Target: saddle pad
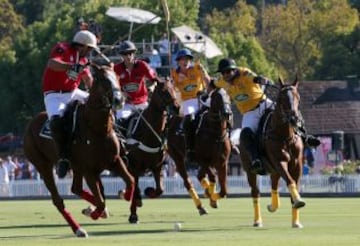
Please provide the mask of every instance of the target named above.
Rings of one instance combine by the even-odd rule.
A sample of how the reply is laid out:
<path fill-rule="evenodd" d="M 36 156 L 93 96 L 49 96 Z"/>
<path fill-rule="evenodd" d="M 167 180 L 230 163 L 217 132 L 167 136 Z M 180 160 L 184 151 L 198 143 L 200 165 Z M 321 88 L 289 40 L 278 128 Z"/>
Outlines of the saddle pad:
<path fill-rule="evenodd" d="M 48 118 L 44 123 L 40 131 L 39 136 L 44 138 L 51 139 L 52 139 L 50 127 L 50 121 Z"/>

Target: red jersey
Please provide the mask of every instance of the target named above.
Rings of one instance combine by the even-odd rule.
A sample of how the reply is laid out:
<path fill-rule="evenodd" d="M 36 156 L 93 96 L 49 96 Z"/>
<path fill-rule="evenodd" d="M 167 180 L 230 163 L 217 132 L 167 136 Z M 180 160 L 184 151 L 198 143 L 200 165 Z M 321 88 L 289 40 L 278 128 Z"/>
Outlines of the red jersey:
<path fill-rule="evenodd" d="M 122 90 L 127 93 L 129 97 L 128 102 L 132 104 L 140 104 L 146 102 L 148 99 L 148 91 L 146 85 L 146 78 L 152 81 L 156 78 L 156 74 L 154 70 L 150 68 L 146 62 L 140 60 L 136 60 L 131 72 L 125 67 L 124 63 L 119 63 L 114 66 L 114 70 L 119 77 L 119 83 Z"/>
<path fill-rule="evenodd" d="M 43 76 L 43 83 L 42 88 L 43 92 L 54 90 L 52 91 L 72 91 L 78 87 L 81 81 L 81 78 L 84 73 L 90 73 L 88 66 L 80 73 L 76 80 L 73 80 L 69 78 L 66 71 L 55 71 L 48 67 L 46 67 Z M 52 49 L 50 54 L 50 58 L 55 58 L 56 60 L 75 64 L 76 60 L 77 50 L 71 46 L 71 44 L 64 42 L 58 42 Z M 88 59 L 85 57 L 80 57 L 78 64 L 84 65 L 88 63 Z"/>

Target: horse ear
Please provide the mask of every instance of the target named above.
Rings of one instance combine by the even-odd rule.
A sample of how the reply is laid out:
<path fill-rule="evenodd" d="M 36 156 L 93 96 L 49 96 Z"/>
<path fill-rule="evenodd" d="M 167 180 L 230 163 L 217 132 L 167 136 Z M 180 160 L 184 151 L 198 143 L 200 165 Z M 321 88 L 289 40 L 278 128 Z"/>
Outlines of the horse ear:
<path fill-rule="evenodd" d="M 280 76 L 278 79 L 278 81 L 282 88 L 284 86 L 284 82 Z"/>
<path fill-rule="evenodd" d="M 293 82 L 293 86 L 298 87 L 299 83 L 298 76 L 297 73 L 295 79 Z"/>

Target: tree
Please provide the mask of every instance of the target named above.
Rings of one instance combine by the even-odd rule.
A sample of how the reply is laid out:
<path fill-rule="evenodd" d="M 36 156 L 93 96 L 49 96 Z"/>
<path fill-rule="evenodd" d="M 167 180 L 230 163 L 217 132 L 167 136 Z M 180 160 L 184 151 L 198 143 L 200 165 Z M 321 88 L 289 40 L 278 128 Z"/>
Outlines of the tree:
<path fill-rule="evenodd" d="M 212 38 L 221 48 L 225 55 L 231 57 L 236 60 L 239 65 L 248 67 L 257 72 L 273 78 L 277 75 L 274 67 L 267 59 L 264 51 L 256 38 L 256 24 L 257 12 L 254 6 L 248 5 L 243 0 L 239 0 L 232 8 L 226 9 L 220 12 L 216 9 L 209 15 L 206 18 L 206 25 L 209 31 L 209 34 Z"/>
<path fill-rule="evenodd" d="M 310 1 L 312 0 L 289 0 L 287 5 L 276 5 L 266 6 L 263 17 L 263 32 L 261 36 L 261 42 L 269 57 L 273 61 L 285 72 L 292 74 L 297 73 L 300 77 L 309 79 L 314 76 L 314 67 L 318 65 L 321 60 L 324 42 L 335 35 L 351 33 L 359 22 L 356 9 L 352 9 L 346 0 Z"/>
<path fill-rule="evenodd" d="M 106 10 L 111 6 L 129 6 L 149 10 L 162 17 L 165 16 L 159 0 L 139 0 L 135 1 L 125 0 L 50 0 L 28 1 L 12 1 L 14 7 L 6 0 L 0 0 L 1 5 L 0 16 L 0 39 L 0 68 L 2 75 L 0 79 L 0 85 L 2 89 L 0 93 L 3 102 L 0 106 L 0 132 L 12 131 L 22 133 L 28 120 L 40 111 L 44 110 L 43 99 L 41 88 L 42 73 L 47 61 L 49 51 L 54 44 L 59 41 L 71 40 L 74 34 L 76 22 L 79 17 L 83 17 L 87 20 L 93 19 L 96 23 L 102 23 L 104 31 L 103 41 L 109 44 L 115 43 L 119 37 L 127 34 L 129 29 L 129 23 L 117 21 L 105 15 Z M 172 17 L 170 24 L 174 26 L 186 23 L 195 27 L 199 8 L 199 4 L 189 0 L 168 1 Z M 159 37 L 166 29 L 163 19 L 159 25 L 147 25 L 133 36 L 136 41 L 140 41 L 144 38 L 150 40 L 152 35 Z M 26 29 L 21 26 L 22 17 L 14 12 L 15 8 L 23 14 L 27 24 Z"/>
<path fill-rule="evenodd" d="M 0 0 L 0 45 L 0 58 L 2 62 L 6 62 L 15 63 L 15 52 L 11 49 L 11 45 L 16 36 L 23 31 L 22 19 L 20 15 L 15 12 L 13 7 L 8 0 Z"/>

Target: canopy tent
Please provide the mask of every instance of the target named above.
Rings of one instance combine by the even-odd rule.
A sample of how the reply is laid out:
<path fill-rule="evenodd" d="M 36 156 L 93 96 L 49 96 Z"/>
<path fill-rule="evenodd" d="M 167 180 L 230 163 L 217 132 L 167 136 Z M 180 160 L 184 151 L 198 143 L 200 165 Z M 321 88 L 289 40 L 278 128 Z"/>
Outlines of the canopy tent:
<path fill-rule="evenodd" d="M 133 30 L 133 23 L 146 24 L 158 24 L 161 19 L 161 18 L 152 13 L 152 12 L 134 8 L 126 7 L 109 7 L 109 8 L 106 13 L 106 15 L 118 20 L 123 21 L 130 22 L 130 26 L 128 38 L 130 41 Z"/>
<path fill-rule="evenodd" d="M 192 28 L 185 25 L 181 25 L 183 26 L 176 27 L 171 29 L 172 31 L 178 38 L 183 44 L 186 47 L 190 49 L 199 53 L 203 53 L 206 58 L 211 58 L 222 55 L 223 54 L 222 52 L 213 41 L 209 37 L 202 33 L 198 31 L 193 30 Z"/>

